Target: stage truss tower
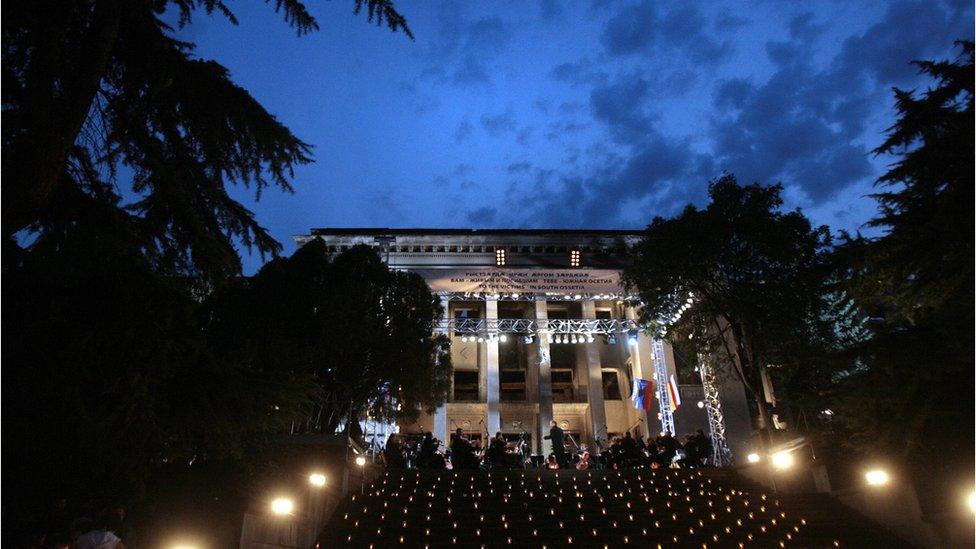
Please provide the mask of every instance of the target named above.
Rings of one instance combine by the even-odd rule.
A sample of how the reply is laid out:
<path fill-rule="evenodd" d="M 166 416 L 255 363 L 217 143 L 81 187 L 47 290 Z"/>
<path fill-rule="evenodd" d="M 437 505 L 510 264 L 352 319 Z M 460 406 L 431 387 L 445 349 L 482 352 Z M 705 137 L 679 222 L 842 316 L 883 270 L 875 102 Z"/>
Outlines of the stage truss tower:
<path fill-rule="evenodd" d="M 733 465 L 733 458 L 726 439 L 725 425 L 719 393 L 714 370 L 709 359 L 702 355 L 698 355 L 698 368 L 703 387 L 705 408 L 708 420 L 712 445 L 712 458 L 713 466 L 720 467 L 725 467 Z"/>
<path fill-rule="evenodd" d="M 661 424 L 661 431 L 670 433 L 676 436 L 674 419 L 668 387 L 669 386 L 667 366 L 665 360 L 664 345 L 662 340 L 656 338 L 652 340 L 652 348 L 658 396 L 659 408 L 659 413 Z"/>

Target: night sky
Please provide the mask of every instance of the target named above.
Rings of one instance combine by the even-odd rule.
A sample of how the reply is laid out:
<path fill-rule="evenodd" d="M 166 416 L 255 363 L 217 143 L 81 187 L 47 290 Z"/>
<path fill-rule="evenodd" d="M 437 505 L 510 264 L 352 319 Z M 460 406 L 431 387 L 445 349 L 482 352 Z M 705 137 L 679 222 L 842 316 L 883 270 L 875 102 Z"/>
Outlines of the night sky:
<path fill-rule="evenodd" d="M 263 2 L 230 2 L 241 24 L 199 14 L 179 35 L 198 43 L 197 56 L 219 60 L 234 78 L 302 139 L 314 146 L 315 163 L 297 170 L 294 194 L 265 192 L 258 203 L 246 189 L 237 194 L 290 253 L 295 248 L 290 236 L 323 226 L 640 228 L 656 215 L 672 215 L 688 202 L 704 203 L 707 181 L 729 170 L 743 182 L 784 183 L 788 207 L 800 207 L 817 223 L 855 231 L 874 214 L 872 183 L 891 160 L 870 154 L 894 119 L 891 87 L 925 87 L 910 59 L 955 58 L 954 39 L 973 39 L 971 1 L 701 2 L 516 1 L 475 3 L 396 2 L 416 36 L 415 42 L 353 16 L 351 0 L 307 1 L 322 30 L 300 38 Z M 244 256 L 248 274 L 260 267 L 260 258 Z"/>

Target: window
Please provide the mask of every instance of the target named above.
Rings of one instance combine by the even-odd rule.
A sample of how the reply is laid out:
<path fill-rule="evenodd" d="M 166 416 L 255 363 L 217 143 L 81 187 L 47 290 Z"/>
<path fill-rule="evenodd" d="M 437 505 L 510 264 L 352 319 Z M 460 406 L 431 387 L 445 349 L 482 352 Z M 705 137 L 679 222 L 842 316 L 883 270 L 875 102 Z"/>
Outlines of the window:
<path fill-rule="evenodd" d="M 458 370 L 454 372 L 454 401 L 479 401 L 479 371 L 470 371 Z"/>
<path fill-rule="evenodd" d="M 503 248 L 496 248 L 495 253 L 496 266 L 506 266 L 506 250 Z"/>
<path fill-rule="evenodd" d="M 551 372 L 552 397 L 553 402 L 574 402 L 575 398 L 573 375 L 573 371 L 568 369 L 562 370 L 553 369 Z"/>
<path fill-rule="evenodd" d="M 622 400 L 617 373 L 615 370 L 603 370 L 602 375 L 603 395 L 605 400 Z"/>
<path fill-rule="evenodd" d="M 570 252 L 570 267 L 579 267 L 581 264 L 581 250 L 577 249 L 572 249 Z"/>
<path fill-rule="evenodd" d="M 525 401 L 525 371 L 521 370 L 500 370 L 500 400 L 505 401 Z"/>

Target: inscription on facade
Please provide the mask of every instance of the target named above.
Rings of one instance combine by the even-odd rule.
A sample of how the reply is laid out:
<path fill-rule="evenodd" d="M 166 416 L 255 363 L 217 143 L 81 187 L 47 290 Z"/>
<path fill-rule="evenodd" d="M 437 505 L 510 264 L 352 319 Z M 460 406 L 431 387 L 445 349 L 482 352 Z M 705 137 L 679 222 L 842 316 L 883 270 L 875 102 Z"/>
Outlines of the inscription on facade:
<path fill-rule="evenodd" d="M 511 269 L 482 268 L 484 269 L 410 269 L 425 278 L 432 291 L 443 292 L 472 293 L 476 292 L 491 293 L 564 293 L 613 294 L 622 292 L 619 273 L 615 270 L 585 269 L 575 270 Z"/>

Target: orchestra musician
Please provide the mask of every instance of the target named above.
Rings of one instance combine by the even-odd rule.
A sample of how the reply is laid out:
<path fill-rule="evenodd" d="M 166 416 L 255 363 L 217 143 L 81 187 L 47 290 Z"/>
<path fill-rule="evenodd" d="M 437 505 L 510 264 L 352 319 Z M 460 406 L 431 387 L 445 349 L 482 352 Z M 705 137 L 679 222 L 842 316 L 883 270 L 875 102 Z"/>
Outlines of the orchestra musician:
<path fill-rule="evenodd" d="M 496 434 L 491 440 L 487 452 L 487 459 L 491 468 L 500 468 L 506 466 L 507 448 L 507 444 L 503 437 L 501 432 L 496 432 Z"/>
<path fill-rule="evenodd" d="M 404 453 L 404 444 L 402 440 L 397 434 L 394 433 L 389 435 L 386 446 L 384 450 L 384 459 L 387 467 L 394 468 L 406 468 L 406 461 Z"/>
<path fill-rule="evenodd" d="M 475 469 L 477 465 L 474 448 L 469 441 L 464 438 L 462 429 L 458 427 L 451 443 L 452 461 L 453 470 Z"/>
<path fill-rule="evenodd" d="M 564 442 L 564 433 L 562 429 L 558 427 L 558 423 L 553 419 L 550 423 L 550 428 L 549 435 L 545 436 L 544 438 L 552 441 L 552 453 L 555 457 L 556 462 L 558 466 L 564 468 L 566 465 L 566 456 Z"/>
<path fill-rule="evenodd" d="M 590 454 L 588 451 L 584 451 L 581 456 L 579 461 L 576 466 L 576 470 L 587 470 L 591 468 L 590 459 Z"/>

